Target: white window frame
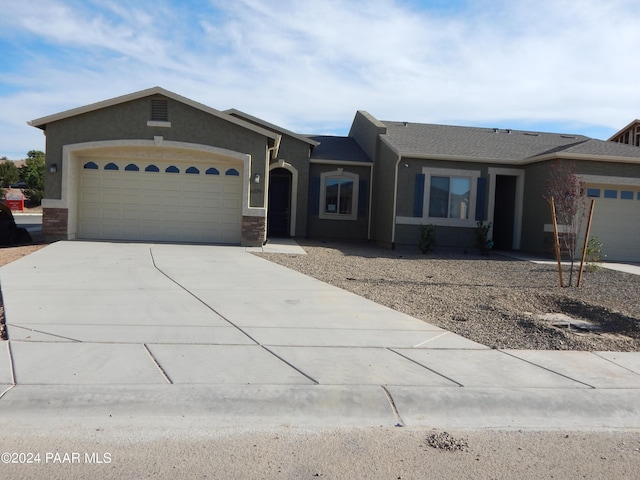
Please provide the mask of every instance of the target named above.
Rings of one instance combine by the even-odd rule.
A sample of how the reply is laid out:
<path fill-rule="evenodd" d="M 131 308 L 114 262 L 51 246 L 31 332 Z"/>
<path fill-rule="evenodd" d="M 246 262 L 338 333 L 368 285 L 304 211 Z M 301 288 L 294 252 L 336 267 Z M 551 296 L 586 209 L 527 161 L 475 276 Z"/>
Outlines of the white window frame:
<path fill-rule="evenodd" d="M 358 212 L 359 182 L 359 175 L 351 172 L 347 172 L 340 168 L 334 171 L 322 173 L 320 179 L 320 193 L 319 216 L 320 219 L 342 220 L 348 220 L 352 221 L 357 220 Z M 331 213 L 325 211 L 326 197 L 326 179 L 331 177 L 346 178 L 353 182 L 353 193 L 351 214 Z"/>
<path fill-rule="evenodd" d="M 480 171 L 471 170 L 449 169 L 423 167 L 422 172 L 425 176 L 424 194 L 423 203 L 423 219 L 426 223 L 443 226 L 475 227 L 476 223 L 475 219 L 477 188 L 477 179 L 482 175 Z M 465 178 L 469 179 L 470 185 L 468 216 L 467 219 L 437 217 L 429 217 L 429 208 L 431 184 L 431 177 L 438 177 L 461 178 Z"/>

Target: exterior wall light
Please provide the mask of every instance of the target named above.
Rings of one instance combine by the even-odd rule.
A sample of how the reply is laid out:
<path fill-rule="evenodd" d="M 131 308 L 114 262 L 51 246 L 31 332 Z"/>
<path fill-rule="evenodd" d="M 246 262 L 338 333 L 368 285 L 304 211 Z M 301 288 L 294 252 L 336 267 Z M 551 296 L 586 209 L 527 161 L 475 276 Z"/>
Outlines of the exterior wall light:
<path fill-rule="evenodd" d="M 260 182 L 260 175 L 259 173 L 255 173 L 253 176 L 253 182 L 257 184 L 261 183 Z"/>
<path fill-rule="evenodd" d="M 49 171 L 52 175 L 53 174 L 57 173 L 57 164 L 54 163 L 49 166 Z"/>

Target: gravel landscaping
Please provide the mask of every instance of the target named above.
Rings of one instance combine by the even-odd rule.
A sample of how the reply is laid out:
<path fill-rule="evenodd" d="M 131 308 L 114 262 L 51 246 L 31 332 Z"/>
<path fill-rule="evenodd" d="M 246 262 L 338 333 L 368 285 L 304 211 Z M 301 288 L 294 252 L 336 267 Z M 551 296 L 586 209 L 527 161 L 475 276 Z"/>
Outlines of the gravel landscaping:
<path fill-rule="evenodd" d="M 604 351 L 640 351 L 640 276 L 600 268 L 594 272 L 585 272 L 581 288 L 559 288 L 557 268 L 552 264 L 536 264 L 493 253 L 489 256 L 441 249 L 424 256 L 417 249 L 407 247 L 391 250 L 367 244 L 305 240 L 299 242 L 308 255 L 261 253 L 256 255 L 357 294 L 384 305 L 493 348 Z M 541 316 L 549 313 L 560 313 L 589 322 L 595 331 L 555 325 Z"/>

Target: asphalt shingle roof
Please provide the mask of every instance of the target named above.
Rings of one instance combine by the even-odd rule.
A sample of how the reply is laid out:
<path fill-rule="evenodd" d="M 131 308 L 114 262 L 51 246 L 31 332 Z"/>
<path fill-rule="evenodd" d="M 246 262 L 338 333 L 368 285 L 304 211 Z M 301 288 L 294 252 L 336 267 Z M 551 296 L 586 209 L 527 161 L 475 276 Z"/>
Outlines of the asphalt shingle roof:
<path fill-rule="evenodd" d="M 628 158 L 640 162 L 640 147 L 593 139 L 582 135 L 551 133 L 500 129 L 384 121 L 389 131 L 383 136 L 402 156 L 435 156 L 493 160 L 506 163 L 517 163 L 525 161 L 535 161 L 536 157 L 556 153 Z"/>
<path fill-rule="evenodd" d="M 349 137 L 323 136 L 309 136 L 310 139 L 320 143 L 312 151 L 310 157 L 313 160 L 325 160 L 346 161 L 368 163 L 372 163 L 372 161 L 353 138 Z"/>

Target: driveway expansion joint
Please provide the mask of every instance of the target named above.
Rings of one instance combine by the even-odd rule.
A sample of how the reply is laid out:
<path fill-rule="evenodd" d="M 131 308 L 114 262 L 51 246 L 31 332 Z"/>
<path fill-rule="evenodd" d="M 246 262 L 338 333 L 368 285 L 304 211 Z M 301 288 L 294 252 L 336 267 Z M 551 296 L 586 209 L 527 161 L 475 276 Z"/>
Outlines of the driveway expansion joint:
<path fill-rule="evenodd" d="M 149 247 L 149 252 L 152 263 L 155 269 L 172 282 L 203 305 L 225 321 L 231 325 L 256 344 L 259 345 L 261 344 L 236 324 L 220 313 L 213 308 L 192 292 L 178 282 L 160 268 L 157 266 L 153 253 L 153 246 Z"/>
<path fill-rule="evenodd" d="M 259 346 L 269 353 L 274 356 L 279 360 L 295 370 L 296 371 L 313 382 L 317 385 L 321 384 L 317 380 L 312 377 L 304 372 L 300 369 L 277 354 L 264 345 Z"/>
<path fill-rule="evenodd" d="M 173 382 L 167 373 L 152 353 L 148 347 L 147 344 L 143 344 L 143 346 L 145 350 L 150 357 L 153 362 L 160 371 L 163 376 L 164 377 L 168 384 L 173 384 Z"/>
<path fill-rule="evenodd" d="M 459 387 L 464 387 L 464 385 L 457 381 L 447 376 L 420 363 L 415 360 L 408 357 L 397 351 L 393 348 L 386 348 L 391 352 L 429 371 L 455 384 Z"/>
<path fill-rule="evenodd" d="M 13 353 L 11 347 L 11 343 L 10 341 L 6 341 L 7 345 L 8 356 L 10 373 L 11 377 L 12 386 L 16 386 L 16 379 L 14 363 L 13 358 Z"/>
<path fill-rule="evenodd" d="M 561 373 L 528 360 L 522 358 L 512 354 L 507 351 L 498 349 L 498 351 L 511 357 L 529 364 L 554 374 L 565 378 L 572 381 L 586 386 L 591 389 L 596 389 L 596 387 L 594 386 Z"/>

